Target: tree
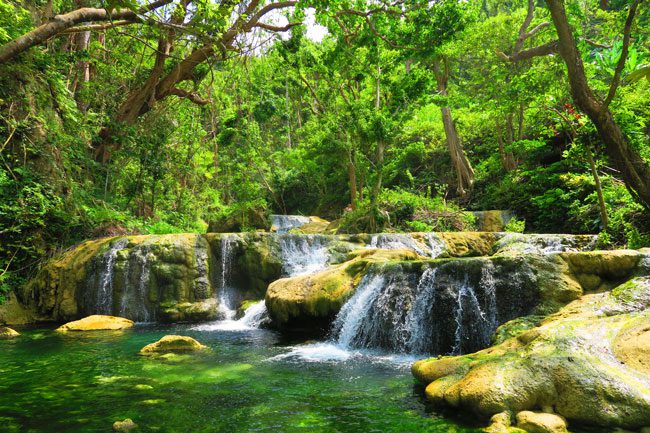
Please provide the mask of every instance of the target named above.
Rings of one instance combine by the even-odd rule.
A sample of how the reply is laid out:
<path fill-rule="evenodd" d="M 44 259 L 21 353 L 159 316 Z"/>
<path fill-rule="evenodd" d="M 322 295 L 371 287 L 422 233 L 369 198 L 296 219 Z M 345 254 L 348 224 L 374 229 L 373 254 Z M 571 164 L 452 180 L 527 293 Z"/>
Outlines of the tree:
<path fill-rule="evenodd" d="M 585 112 L 596 128 L 609 158 L 633 196 L 646 207 L 650 209 L 650 166 L 633 146 L 628 137 L 617 122 L 610 108 L 620 84 L 630 45 L 632 28 L 638 7 L 643 0 L 634 0 L 629 8 L 623 31 L 623 42 L 621 54 L 608 90 L 604 97 L 597 95 L 591 87 L 586 75 L 581 53 L 578 48 L 562 0 L 546 0 L 559 40 L 525 50 L 521 50 L 525 40 L 533 36 L 549 24 L 542 23 L 528 31 L 534 12 L 534 0 L 529 0 L 527 16 L 523 24 L 513 53 L 509 56 L 504 56 L 507 60 L 515 61 L 541 55 L 546 55 L 558 52 L 566 65 L 571 93 L 576 106 Z"/>

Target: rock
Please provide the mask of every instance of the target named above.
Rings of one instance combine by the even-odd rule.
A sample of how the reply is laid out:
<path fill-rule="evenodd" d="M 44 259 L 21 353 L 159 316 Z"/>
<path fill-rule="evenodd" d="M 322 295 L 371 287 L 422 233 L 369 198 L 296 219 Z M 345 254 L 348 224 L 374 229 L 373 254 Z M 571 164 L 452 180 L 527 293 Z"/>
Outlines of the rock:
<path fill-rule="evenodd" d="M 309 216 L 309 222 L 297 228 L 291 230 L 290 233 L 303 234 L 320 234 L 335 233 L 335 230 L 329 230 L 330 222 L 319 217 L 315 216 Z"/>
<path fill-rule="evenodd" d="M 446 251 L 449 256 L 454 257 L 481 256 L 491 255 L 497 238 L 497 234 L 486 232 L 445 232 L 437 234 L 447 245 Z"/>
<path fill-rule="evenodd" d="M 472 354 L 455 357 L 434 358 L 416 362 L 412 368 L 414 376 L 425 385 L 427 398 L 435 403 L 467 409 L 486 417 L 505 411 L 519 412 L 541 407 L 553 407 L 556 413 L 571 421 L 602 426 L 636 429 L 647 426 L 650 409 L 650 378 L 647 361 L 650 318 L 650 277 L 634 278 L 611 292 L 585 295 L 543 320 L 539 326 L 495 346 Z"/>
<path fill-rule="evenodd" d="M 333 266 L 314 274 L 279 279 L 269 285 L 266 295 L 266 305 L 275 325 L 285 327 L 289 324 L 302 327 L 326 327 L 352 293 L 369 266 L 374 263 L 396 260 L 416 260 L 419 256 L 410 250 L 383 250 L 365 249 L 350 253 L 346 262 Z"/>
<path fill-rule="evenodd" d="M 128 432 L 138 427 L 139 426 L 130 419 L 128 418 L 122 421 L 115 421 L 113 424 L 113 431 L 120 432 Z"/>
<path fill-rule="evenodd" d="M 20 334 L 16 331 L 8 327 L 0 326 L 0 340 L 7 339 L 12 339 L 18 337 Z"/>
<path fill-rule="evenodd" d="M 562 253 L 561 256 L 569 265 L 573 273 L 577 275 L 587 275 L 595 275 L 603 279 L 610 280 L 619 280 L 630 276 L 634 271 L 642 256 L 642 254 L 635 250 L 614 250 L 612 251 L 572 252 Z"/>
<path fill-rule="evenodd" d="M 64 324 L 55 330 L 58 332 L 87 331 L 117 330 L 121 330 L 130 328 L 135 324 L 131 320 L 119 317 L 104 315 L 92 315 L 82 319 Z"/>
<path fill-rule="evenodd" d="M 512 415 L 508 412 L 501 412 L 491 417 L 490 424 L 489 426 L 483 429 L 483 433 L 523 433 L 526 431 L 515 427 L 511 427 L 511 419 Z"/>
<path fill-rule="evenodd" d="M 190 352 L 204 350 L 208 348 L 189 336 L 170 335 L 166 335 L 156 342 L 149 344 L 141 349 L 139 353 L 140 355 L 151 356 L 168 353 Z"/>
<path fill-rule="evenodd" d="M 553 414 L 528 411 L 523 411 L 516 414 L 517 426 L 518 427 L 530 433 L 567 433 L 567 427 L 566 420 L 560 416 Z"/>
<path fill-rule="evenodd" d="M 474 211 L 470 213 L 476 218 L 476 225 L 478 230 L 484 232 L 503 232 L 505 227 L 509 221 L 513 218 L 513 214 L 509 211 L 505 210 L 489 210 L 485 211 Z"/>

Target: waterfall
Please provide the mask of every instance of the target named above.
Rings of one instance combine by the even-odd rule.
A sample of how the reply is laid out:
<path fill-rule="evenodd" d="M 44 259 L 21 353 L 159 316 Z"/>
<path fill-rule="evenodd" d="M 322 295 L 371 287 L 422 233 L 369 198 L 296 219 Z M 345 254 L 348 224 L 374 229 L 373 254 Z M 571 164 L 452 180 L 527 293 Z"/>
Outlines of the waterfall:
<path fill-rule="evenodd" d="M 430 232 L 425 235 L 427 240 L 430 252 L 429 256 L 434 259 L 440 256 L 444 252 L 446 245 L 444 241 L 435 233 Z"/>
<path fill-rule="evenodd" d="M 424 251 L 411 236 L 410 234 L 392 233 L 384 233 L 378 234 L 372 236 L 370 244 L 367 248 L 373 248 L 393 250 L 398 249 L 409 249 L 424 257 L 431 256 L 431 254 Z"/>
<path fill-rule="evenodd" d="M 244 316 L 237 321 L 248 328 L 258 328 L 264 323 L 270 320 L 266 306 L 265 301 L 263 300 L 252 305 L 244 311 Z"/>
<path fill-rule="evenodd" d="M 496 269 L 492 261 L 483 259 L 472 259 L 461 269 L 448 263 L 432 264 L 421 271 L 392 267 L 388 270 L 378 265 L 362 279 L 355 293 L 344 305 L 335 319 L 332 328 L 332 340 L 341 348 L 384 349 L 400 353 L 421 354 L 458 354 L 481 349 L 488 346 L 492 335 L 501 322 L 497 300 L 497 281 L 495 275 Z M 504 321 L 526 312 L 527 305 L 501 306 L 505 313 Z M 519 291 L 519 283 L 517 279 L 510 277 L 506 283 L 513 292 Z"/>
<path fill-rule="evenodd" d="M 115 262 L 118 252 L 126 247 L 128 243 L 128 239 L 122 239 L 112 244 L 109 249 L 102 257 L 99 264 L 100 268 L 99 285 L 96 295 L 96 300 L 93 313 L 97 314 L 107 314 L 109 315 L 113 313 L 113 282 Z"/>
<path fill-rule="evenodd" d="M 291 229 L 300 227 L 310 222 L 310 218 L 305 216 L 295 215 L 271 215 L 272 229 L 278 233 L 286 233 Z"/>
<path fill-rule="evenodd" d="M 225 320 L 230 320 L 235 316 L 236 312 L 233 305 L 231 281 L 231 272 L 236 244 L 236 236 L 230 235 L 223 235 L 220 240 L 221 258 L 220 267 L 221 265 L 221 274 L 220 285 L 217 292 L 218 294 L 219 310 Z"/>
<path fill-rule="evenodd" d="M 279 238 L 280 252 L 283 264 L 283 273 L 287 276 L 295 276 L 311 274 L 319 271 L 325 268 L 329 260 L 329 254 L 327 248 L 329 238 L 321 235 L 298 235 L 284 234 Z"/>
<path fill-rule="evenodd" d="M 439 344 L 435 328 L 435 317 L 429 314 L 436 297 L 436 268 L 428 268 L 423 273 L 418 283 L 417 296 L 407 317 L 407 326 L 409 333 L 407 346 L 410 352 L 417 353 L 427 353 L 432 347 L 437 351 Z"/>
<path fill-rule="evenodd" d="M 150 271 L 149 256 L 144 248 L 139 247 L 133 250 L 125 264 L 124 273 L 124 291 L 122 295 L 120 310 L 120 316 L 128 318 L 137 322 L 150 322 L 155 320 L 155 315 L 149 311 L 148 304 L 148 295 L 147 291 L 150 277 Z M 135 260 L 136 269 L 139 270 L 137 285 L 133 284 L 131 280 L 132 264 Z"/>
<path fill-rule="evenodd" d="M 497 243 L 497 248 L 499 253 L 510 251 L 527 254 L 547 254 L 563 252 L 588 251 L 596 247 L 598 236 L 593 235 L 571 236 L 552 234 L 534 234 L 506 233 Z"/>

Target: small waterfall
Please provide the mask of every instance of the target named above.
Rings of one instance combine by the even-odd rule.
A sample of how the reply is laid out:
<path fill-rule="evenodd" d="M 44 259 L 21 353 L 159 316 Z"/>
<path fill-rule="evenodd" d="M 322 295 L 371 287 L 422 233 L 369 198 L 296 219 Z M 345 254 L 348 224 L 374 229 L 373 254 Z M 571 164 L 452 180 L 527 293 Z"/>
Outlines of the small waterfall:
<path fill-rule="evenodd" d="M 140 247 L 135 249 L 130 253 L 129 258 L 125 264 L 124 273 L 124 282 L 125 286 L 122 295 L 120 310 L 120 316 L 128 318 L 137 322 L 150 322 L 155 320 L 155 314 L 150 311 L 147 291 L 150 277 L 150 269 L 149 256 L 144 248 Z M 136 287 L 131 280 L 132 262 L 135 262 L 135 267 L 139 272 L 139 276 Z"/>
<path fill-rule="evenodd" d="M 96 301 L 94 309 L 94 314 L 107 314 L 109 315 L 113 313 L 113 281 L 115 262 L 118 252 L 125 248 L 128 243 L 128 239 L 122 239 L 112 244 L 109 249 L 102 257 L 99 265 L 101 269 L 100 273 L 98 290 L 96 296 Z"/>
<path fill-rule="evenodd" d="M 220 240 L 221 254 L 221 260 L 220 264 L 221 268 L 221 276 L 220 285 L 217 292 L 218 294 L 219 310 L 225 320 L 230 320 L 235 316 L 236 312 L 234 306 L 234 302 L 232 294 L 231 280 L 231 272 L 237 239 L 235 235 L 223 235 Z"/>
<path fill-rule="evenodd" d="M 572 236 L 552 234 L 531 234 L 507 233 L 497 242 L 497 248 L 499 253 L 511 251 L 516 253 L 531 254 L 547 254 L 563 252 L 588 251 L 593 250 L 597 242 L 598 236 L 592 235 L 580 235 Z"/>
<path fill-rule="evenodd" d="M 287 233 L 289 230 L 300 227 L 310 222 L 310 218 L 305 216 L 295 215 L 271 215 L 272 229 L 278 233 Z"/>
<path fill-rule="evenodd" d="M 413 251 L 422 256 L 426 257 L 432 254 L 425 252 L 409 234 L 395 233 L 383 233 L 381 234 L 377 234 L 372 236 L 370 244 L 367 248 L 374 248 L 391 250 L 400 249 L 408 249 Z"/>
<path fill-rule="evenodd" d="M 269 319 L 268 311 L 264 299 L 252 305 L 244 311 L 244 316 L 237 321 L 248 328 L 258 328 L 264 323 L 268 321 Z"/>
<path fill-rule="evenodd" d="M 433 348 L 437 351 L 439 344 L 435 327 L 435 318 L 430 312 L 435 301 L 436 293 L 436 268 L 428 268 L 423 273 L 418 283 L 417 292 L 417 296 L 407 317 L 407 326 L 409 333 L 407 346 L 409 351 L 413 353 L 425 353 L 429 351 Z"/>
<path fill-rule="evenodd" d="M 283 264 L 283 273 L 287 276 L 295 276 L 311 274 L 319 271 L 323 269 L 327 266 L 329 259 L 329 254 L 327 248 L 329 238 L 319 235 L 296 235 L 286 234 L 281 236 L 279 240 L 280 248 L 280 253 Z"/>
<path fill-rule="evenodd" d="M 366 319 L 372 307 L 385 284 L 385 278 L 379 274 L 369 274 L 364 276 L 355 293 L 344 305 L 338 314 L 333 325 L 334 334 L 338 336 L 337 341 L 339 345 L 348 348 L 358 346 L 360 339 L 367 337 L 369 332 L 373 327 L 373 323 Z"/>
<path fill-rule="evenodd" d="M 444 252 L 446 245 L 444 241 L 435 233 L 430 232 L 425 235 L 427 240 L 430 252 L 429 256 L 434 259 L 440 256 Z"/>

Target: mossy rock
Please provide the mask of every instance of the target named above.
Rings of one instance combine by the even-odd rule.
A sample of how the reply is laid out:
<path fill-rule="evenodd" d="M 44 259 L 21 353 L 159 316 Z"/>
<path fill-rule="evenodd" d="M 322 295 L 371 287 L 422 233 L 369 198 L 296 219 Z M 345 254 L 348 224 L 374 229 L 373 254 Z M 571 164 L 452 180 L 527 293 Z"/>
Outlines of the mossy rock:
<path fill-rule="evenodd" d="M 147 345 L 139 351 L 139 355 L 148 356 L 156 356 L 171 353 L 183 353 L 206 350 L 207 348 L 192 337 L 175 335 L 166 335 L 156 342 Z"/>
<path fill-rule="evenodd" d="M 134 322 L 126 318 L 104 315 L 92 315 L 82 319 L 64 324 L 55 330 L 58 332 L 62 332 L 91 331 L 122 330 L 130 328 L 134 326 Z"/>
<path fill-rule="evenodd" d="M 650 278 L 638 278 L 622 286 L 616 294 L 610 292 L 586 295 L 545 319 L 540 325 L 490 348 L 468 355 L 418 361 L 412 367 L 413 375 L 425 385 L 427 398 L 432 402 L 472 411 L 486 418 L 503 411 L 518 412 L 543 407 L 555 408 L 556 413 L 571 421 L 602 426 L 638 429 L 647 425 L 650 408 L 650 376 L 647 371 L 648 342 L 647 331 L 650 327 Z"/>
<path fill-rule="evenodd" d="M 15 338 L 21 335 L 18 332 L 11 328 L 3 326 L 0 326 L 0 340 L 6 340 Z"/>
<path fill-rule="evenodd" d="M 486 256 L 493 254 L 494 244 L 498 238 L 498 234 L 487 232 L 443 232 L 436 234 L 446 243 L 446 254 L 451 257 Z"/>
<path fill-rule="evenodd" d="M 573 252 L 562 253 L 561 256 L 569 265 L 573 273 L 577 275 L 595 275 L 602 279 L 615 280 L 623 279 L 628 277 L 633 273 L 641 258 L 642 254 L 635 250 L 615 250 L 609 251 Z"/>

